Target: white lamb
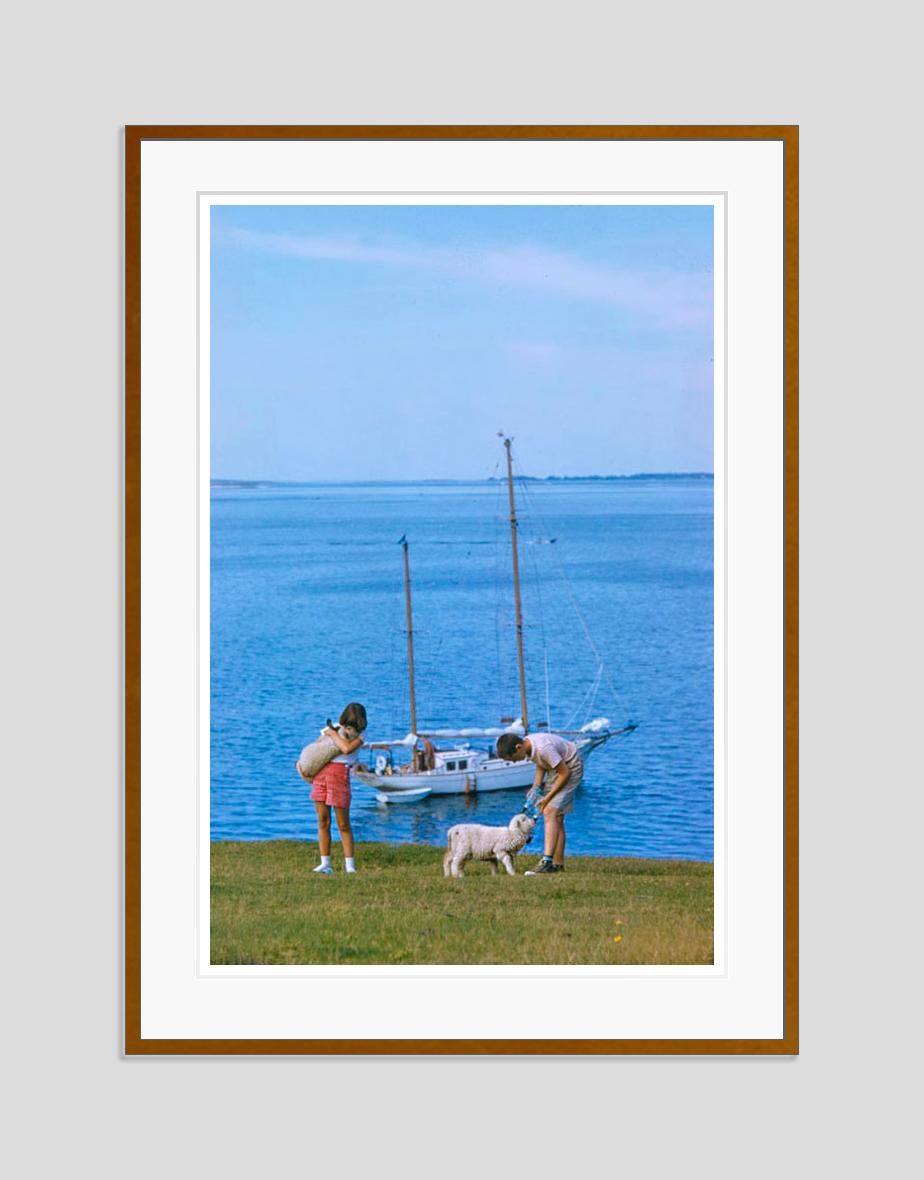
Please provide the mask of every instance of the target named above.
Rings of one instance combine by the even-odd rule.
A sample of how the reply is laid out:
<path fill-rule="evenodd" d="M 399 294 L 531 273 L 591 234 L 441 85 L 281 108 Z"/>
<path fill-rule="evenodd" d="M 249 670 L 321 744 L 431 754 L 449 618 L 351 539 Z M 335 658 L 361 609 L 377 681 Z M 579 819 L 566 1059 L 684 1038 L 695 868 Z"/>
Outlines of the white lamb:
<path fill-rule="evenodd" d="M 516 875 L 512 859 L 531 839 L 536 821 L 524 813 L 517 813 L 506 828 L 471 824 L 454 825 L 448 832 L 447 847 L 443 862 L 444 876 L 464 877 L 464 864 L 471 859 L 489 861 L 492 874 L 496 876 L 498 863 L 504 867 L 509 875 Z"/>

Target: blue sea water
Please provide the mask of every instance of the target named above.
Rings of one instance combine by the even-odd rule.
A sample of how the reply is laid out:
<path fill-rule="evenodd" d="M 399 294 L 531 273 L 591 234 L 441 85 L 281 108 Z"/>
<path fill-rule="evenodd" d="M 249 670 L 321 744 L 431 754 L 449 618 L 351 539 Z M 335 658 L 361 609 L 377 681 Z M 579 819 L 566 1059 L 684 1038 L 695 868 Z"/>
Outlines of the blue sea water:
<path fill-rule="evenodd" d="M 409 540 L 413 599 L 418 729 L 493 725 L 520 712 L 506 483 L 432 484 L 213 487 L 211 495 L 211 839 L 316 838 L 315 812 L 293 763 L 301 748 L 352 699 L 367 706 L 370 740 L 401 737 L 410 729 L 401 536 Z M 616 725 L 635 719 L 640 728 L 592 754 L 567 830 L 569 853 L 713 859 L 713 484 L 709 478 L 525 483 L 518 490 L 519 538 L 529 707 L 532 727 L 549 716 L 553 732 L 603 714 Z M 519 791 L 430 798 L 414 804 L 384 806 L 354 780 L 352 822 L 358 840 L 439 844 L 455 822 L 505 823 L 523 802 Z M 592 700 L 599 654 L 607 670 Z"/>

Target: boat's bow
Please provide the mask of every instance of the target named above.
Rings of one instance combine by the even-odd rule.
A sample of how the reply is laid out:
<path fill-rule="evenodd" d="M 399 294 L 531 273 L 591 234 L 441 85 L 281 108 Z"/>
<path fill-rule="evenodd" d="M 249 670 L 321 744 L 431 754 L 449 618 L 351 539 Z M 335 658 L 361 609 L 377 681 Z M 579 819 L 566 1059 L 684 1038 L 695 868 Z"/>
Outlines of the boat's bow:
<path fill-rule="evenodd" d="M 579 734 L 575 735 L 574 740 L 583 759 L 612 739 L 625 736 L 635 731 L 638 727 L 637 723 L 630 722 L 617 730 L 603 729 L 591 730 L 585 727 Z"/>

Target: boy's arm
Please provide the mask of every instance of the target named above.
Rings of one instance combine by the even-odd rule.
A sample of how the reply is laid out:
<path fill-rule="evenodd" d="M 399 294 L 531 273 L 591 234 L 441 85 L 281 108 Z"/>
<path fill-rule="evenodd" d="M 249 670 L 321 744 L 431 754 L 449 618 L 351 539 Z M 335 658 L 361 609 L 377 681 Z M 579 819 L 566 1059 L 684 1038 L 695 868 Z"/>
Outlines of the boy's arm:
<path fill-rule="evenodd" d="M 563 788 L 570 776 L 571 772 L 566 762 L 562 760 L 558 768 L 558 772 L 552 786 L 538 802 L 536 806 L 539 810 L 543 810 L 548 804 L 551 799 Z"/>
<path fill-rule="evenodd" d="M 329 728 L 325 728 L 324 735 L 332 739 L 335 744 L 342 754 L 350 754 L 359 748 L 364 744 L 361 735 L 349 741 L 343 738 L 338 731 Z"/>
<path fill-rule="evenodd" d="M 532 785 L 527 792 L 526 798 L 529 800 L 533 794 L 541 788 L 545 775 L 545 773 L 541 767 L 537 765 Z"/>

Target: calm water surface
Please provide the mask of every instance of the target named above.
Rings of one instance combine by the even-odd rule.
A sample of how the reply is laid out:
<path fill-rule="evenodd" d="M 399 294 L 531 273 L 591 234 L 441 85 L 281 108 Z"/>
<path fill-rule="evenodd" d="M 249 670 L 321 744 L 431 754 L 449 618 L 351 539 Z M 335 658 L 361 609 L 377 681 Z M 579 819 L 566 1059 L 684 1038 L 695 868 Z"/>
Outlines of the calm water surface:
<path fill-rule="evenodd" d="M 409 729 L 402 551 L 397 542 L 406 533 L 410 544 L 419 729 L 494 725 L 519 711 L 506 484 L 474 483 L 467 485 L 330 486 L 211 490 L 211 838 L 216 839 L 316 838 L 314 808 L 292 764 L 302 746 L 351 699 L 367 704 L 370 740 L 403 736 Z M 572 853 L 713 859 L 713 489 L 711 479 L 526 484 L 519 495 L 521 568 L 528 689 L 532 725 L 550 716 L 553 731 L 603 714 L 615 723 L 638 720 L 639 730 L 593 753 L 567 831 Z M 505 823 L 522 803 L 518 791 L 431 798 L 416 804 L 384 806 L 354 781 L 353 824 L 358 840 L 439 844 L 455 821 Z M 598 665 L 580 615 L 609 673 L 593 700 L 589 695 Z"/>

